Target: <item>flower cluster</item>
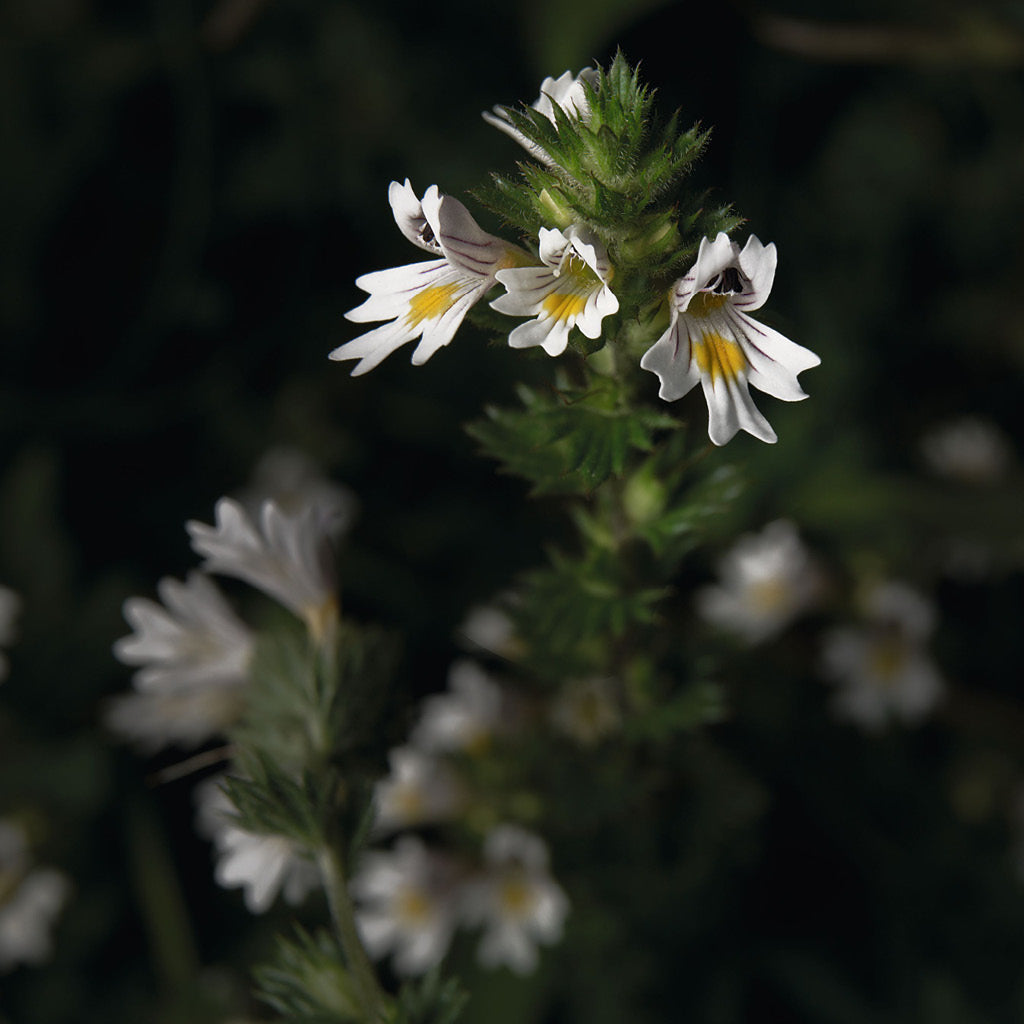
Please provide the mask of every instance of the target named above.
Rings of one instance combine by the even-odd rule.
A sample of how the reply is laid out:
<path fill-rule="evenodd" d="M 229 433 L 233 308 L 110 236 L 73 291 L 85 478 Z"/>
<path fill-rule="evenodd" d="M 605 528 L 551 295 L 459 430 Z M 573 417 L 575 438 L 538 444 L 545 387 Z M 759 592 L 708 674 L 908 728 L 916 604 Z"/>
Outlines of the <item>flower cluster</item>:
<path fill-rule="evenodd" d="M 831 706 L 837 717 L 853 721 L 869 732 L 877 732 L 892 718 L 915 725 L 936 706 L 944 691 L 942 679 L 925 648 L 936 618 L 931 604 L 918 591 L 898 581 L 869 585 L 860 596 L 863 623 L 842 626 L 827 631 L 822 638 L 821 673 L 836 690 Z M 720 561 L 721 582 L 697 591 L 697 607 L 703 618 L 751 646 L 765 643 L 801 614 L 822 603 L 828 589 L 824 572 L 805 546 L 792 523 L 781 520 L 767 525 L 759 534 L 742 537 Z"/>
<path fill-rule="evenodd" d="M 644 130 L 615 108 L 623 89 L 608 84 L 624 70 L 617 61 L 608 73 L 590 69 L 544 81 L 539 99 L 523 113 L 498 106 L 485 119 L 520 143 L 545 170 L 525 174 L 532 189 L 514 205 L 530 221 L 546 218 L 522 247 L 485 232 L 462 203 L 430 186 L 419 199 L 409 181 L 390 183 L 389 199 L 398 228 L 411 243 L 435 256 L 433 260 L 362 275 L 356 282 L 370 297 L 345 315 L 356 323 L 388 321 L 330 352 L 333 360 L 356 360 L 353 376 L 367 372 L 401 346 L 418 339 L 411 361 L 419 366 L 452 339 L 470 309 L 497 288 L 505 289 L 488 303 L 497 312 L 526 320 L 509 331 L 511 348 L 542 348 L 550 357 L 564 354 L 575 332 L 613 348 L 625 345 L 605 324 L 629 296 L 631 316 L 653 325 L 650 309 L 661 307 L 669 325 L 643 353 L 639 366 L 659 376 L 661 399 L 674 402 L 701 383 L 709 411 L 709 437 L 717 445 L 725 444 L 741 429 L 768 443 L 777 435 L 750 399 L 749 386 L 788 402 L 806 398 L 796 376 L 819 363 L 818 356 L 749 316 L 766 302 L 774 281 L 776 249 L 751 235 L 741 249 L 723 230 L 700 240 L 695 262 L 665 287 L 649 264 L 656 256 L 671 271 L 686 255 L 670 249 L 681 228 L 666 211 L 646 211 L 663 184 L 640 174 L 628 182 L 618 168 Z M 679 177 L 702 143 L 690 134 L 646 150 L 635 162 L 659 167 L 668 178 Z M 622 225 L 607 215 L 610 195 L 623 196 Z M 635 122 L 642 120 L 647 96 L 637 91 Z"/>
<path fill-rule="evenodd" d="M 300 617 L 316 637 L 323 633 L 338 614 L 331 542 L 351 516 L 352 499 L 345 490 L 331 487 L 311 473 L 295 474 L 295 456 L 277 452 L 274 465 L 287 468 L 290 487 L 287 508 L 275 497 L 251 498 L 258 511 L 254 517 L 240 501 L 225 497 L 216 502 L 214 527 L 195 521 L 186 524 L 195 551 L 205 558 L 201 571 L 191 571 L 184 582 L 167 577 L 157 584 L 158 602 L 138 596 L 127 599 L 123 614 L 135 632 L 115 642 L 114 653 L 121 662 L 136 667 L 132 693 L 114 698 L 107 707 L 106 724 L 117 734 L 150 751 L 172 744 L 192 748 L 226 731 L 242 714 L 255 639 L 249 627 L 241 620 L 208 574 L 227 575 L 247 582 Z M 278 494 L 276 474 L 263 471 L 261 492 Z"/>
<path fill-rule="evenodd" d="M 548 852 L 542 840 L 517 825 L 499 824 L 488 827 L 478 858 L 432 845 L 407 830 L 450 823 L 467 815 L 470 788 L 459 771 L 460 763 L 481 758 L 509 728 L 509 706 L 504 690 L 473 662 L 463 661 L 452 667 L 448 692 L 428 698 L 407 745 L 390 752 L 391 774 L 376 785 L 374 830 L 378 836 L 401 832 L 391 850 L 369 852 L 349 887 L 359 906 L 357 920 L 364 943 L 375 958 L 392 954 L 395 969 L 402 974 L 420 974 L 441 961 L 458 926 L 481 930 L 478 958 L 485 967 L 506 966 L 519 973 L 528 973 L 537 966 L 537 946 L 559 940 L 569 901 L 548 873 Z"/>
<path fill-rule="evenodd" d="M 148 752 L 170 745 L 194 747 L 237 726 L 247 708 L 258 637 L 239 617 L 208 574 L 220 574 L 246 582 L 296 615 L 316 644 L 332 633 L 338 616 L 332 544 L 351 520 L 355 501 L 348 491 L 321 479 L 302 455 L 278 449 L 260 464 L 245 502 L 226 497 L 216 502 L 214 526 L 193 521 L 186 524 L 195 551 L 205 559 L 200 570 L 191 571 L 184 582 L 165 577 L 157 586 L 159 602 L 136 596 L 125 601 L 124 615 L 134 632 L 114 643 L 114 654 L 122 662 L 135 668 L 132 693 L 115 697 L 107 708 L 106 723 L 111 730 Z M 197 792 L 197 830 L 212 841 L 217 854 L 216 881 L 225 888 L 243 888 L 246 906 L 255 914 L 267 910 L 281 890 L 290 902 L 299 902 L 318 881 L 318 873 L 300 844 L 285 836 L 244 829 L 218 780 L 206 781 Z"/>

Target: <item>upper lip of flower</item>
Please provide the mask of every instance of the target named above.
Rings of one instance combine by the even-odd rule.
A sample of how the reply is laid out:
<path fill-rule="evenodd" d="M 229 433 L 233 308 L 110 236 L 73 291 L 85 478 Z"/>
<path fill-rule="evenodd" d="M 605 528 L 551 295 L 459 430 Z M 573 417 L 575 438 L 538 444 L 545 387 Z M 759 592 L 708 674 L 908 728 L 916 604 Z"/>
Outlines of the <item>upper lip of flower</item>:
<path fill-rule="evenodd" d="M 554 107 L 559 107 L 567 114 L 585 122 L 589 114 L 589 107 L 583 82 L 595 86 L 598 80 L 598 71 L 588 66 L 575 76 L 568 70 L 556 79 L 552 77 L 545 78 L 541 85 L 539 98 L 532 104 L 532 109 L 542 114 L 554 123 Z M 508 116 L 509 107 L 498 105 L 490 111 L 481 113 L 485 121 L 513 138 L 533 156 L 545 163 L 552 163 L 551 158 L 542 147 L 528 139 L 512 125 Z"/>

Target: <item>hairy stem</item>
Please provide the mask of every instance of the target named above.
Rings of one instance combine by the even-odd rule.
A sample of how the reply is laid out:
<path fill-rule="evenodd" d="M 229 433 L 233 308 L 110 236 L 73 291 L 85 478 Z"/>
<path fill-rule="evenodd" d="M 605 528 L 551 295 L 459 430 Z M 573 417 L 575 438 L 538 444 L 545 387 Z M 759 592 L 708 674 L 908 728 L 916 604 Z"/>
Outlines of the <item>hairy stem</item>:
<path fill-rule="evenodd" d="M 339 853 L 333 846 L 326 844 L 318 851 L 317 862 L 323 881 L 333 924 L 346 959 L 367 1024 L 376 1024 L 383 1019 L 385 996 L 378 982 L 376 974 L 358 934 L 353 907 L 348 891 L 344 871 Z"/>

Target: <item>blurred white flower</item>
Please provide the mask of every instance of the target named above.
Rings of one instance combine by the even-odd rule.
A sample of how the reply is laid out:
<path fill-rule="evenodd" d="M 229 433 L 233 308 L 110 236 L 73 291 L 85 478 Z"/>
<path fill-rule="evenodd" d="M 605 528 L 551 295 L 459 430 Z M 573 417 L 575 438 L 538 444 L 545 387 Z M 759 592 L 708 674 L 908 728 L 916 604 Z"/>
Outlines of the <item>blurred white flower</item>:
<path fill-rule="evenodd" d="M 485 604 L 471 607 L 458 629 L 458 637 L 467 648 L 503 657 L 510 657 L 515 653 L 518 646 L 518 639 L 515 634 L 513 621 L 509 614 L 497 604 Z"/>
<path fill-rule="evenodd" d="M 706 620 L 741 637 L 747 644 L 757 644 L 776 634 L 816 600 L 821 588 L 820 575 L 792 524 L 781 520 L 768 524 L 760 534 L 743 536 L 719 563 L 720 584 L 700 589 L 696 596 L 698 610 Z"/>
<path fill-rule="evenodd" d="M 968 484 L 979 485 L 995 483 L 1005 475 L 1012 457 L 1010 445 L 1004 434 L 992 423 L 979 417 L 964 416 L 935 427 L 921 439 L 921 451 L 930 470 L 938 476 Z"/>
<path fill-rule="evenodd" d="M 598 677 L 570 681 L 562 686 L 551 705 L 550 718 L 555 728 L 569 736 L 583 746 L 593 746 L 621 727 L 622 718 L 619 703 L 618 687 L 614 679 Z"/>
<path fill-rule="evenodd" d="M 357 501 L 353 492 L 348 488 L 324 477 L 315 461 L 300 449 L 288 446 L 277 446 L 266 452 L 254 469 L 249 486 L 238 498 L 252 519 L 258 518 L 264 501 L 271 500 L 286 514 L 295 515 L 310 507 L 317 509 L 328 533 L 336 540 L 350 528 L 357 506 Z"/>
<path fill-rule="evenodd" d="M 135 632 L 114 643 L 114 655 L 123 663 L 140 667 L 134 676 L 134 684 L 139 691 L 169 693 L 188 691 L 200 687 L 227 687 L 243 684 L 246 680 L 253 649 L 253 638 L 248 628 L 235 614 L 214 583 L 201 573 L 191 572 L 184 583 L 171 578 L 163 578 L 156 587 L 162 604 L 140 597 L 129 598 L 124 604 L 124 616 Z"/>
<path fill-rule="evenodd" d="M 219 685 L 209 687 L 153 692 L 132 692 L 111 698 L 107 703 L 103 717 L 106 727 L 144 752 L 151 753 L 170 745 L 195 748 L 213 737 L 221 735 L 238 720 L 244 708 L 244 687 L 240 685 Z"/>
<path fill-rule="evenodd" d="M 548 869 L 548 852 L 542 840 L 519 827 L 504 824 L 492 830 L 485 841 L 484 855 L 487 866 L 483 876 L 465 886 L 463 910 L 468 923 L 484 928 L 478 952 L 481 963 L 489 967 L 504 965 L 519 974 L 528 974 L 535 969 L 538 961 L 537 944 L 555 944 L 561 937 L 569 903 L 562 889 L 551 878 Z"/>
<path fill-rule="evenodd" d="M 930 604 L 918 593 L 902 583 L 890 582 L 874 586 L 867 594 L 864 603 L 865 621 L 862 626 L 835 629 L 824 638 L 823 671 L 838 688 L 833 704 L 837 715 L 853 720 L 869 731 L 879 731 L 892 716 L 912 725 L 925 717 L 941 698 L 944 688 L 941 676 L 924 648 L 934 626 L 934 613 Z"/>
<path fill-rule="evenodd" d="M 196 790 L 197 810 L 196 827 L 200 834 L 212 840 L 218 855 L 214 875 L 217 884 L 225 888 L 242 888 L 246 906 L 251 913 L 258 914 L 268 910 L 280 891 L 288 903 L 298 904 L 320 884 L 319 872 L 300 844 L 284 836 L 249 832 L 239 827 L 234 817 L 235 809 L 217 778 L 204 781 Z"/>
<path fill-rule="evenodd" d="M 134 692 L 110 699 L 103 716 L 106 726 L 121 737 L 149 753 L 168 745 L 197 746 L 212 737 L 223 733 L 237 720 L 243 709 L 254 640 L 248 628 L 239 620 L 212 581 L 199 572 L 191 572 L 184 583 L 164 577 L 157 586 L 163 605 L 141 597 L 127 599 L 123 614 L 136 632 L 115 642 L 114 653 L 121 662 L 139 667 L 133 678 Z"/>
<path fill-rule="evenodd" d="M 29 855 L 27 839 L 22 828 L 11 820 L 0 820 L 0 971 L 7 972 L 20 963 L 37 964 L 49 958 L 52 952 L 52 930 L 56 918 L 70 894 L 70 882 L 61 872 L 46 868 L 33 868 Z"/>
<path fill-rule="evenodd" d="M 375 831 L 384 832 L 447 820 L 456 815 L 464 802 L 464 793 L 458 779 L 448 767 L 436 757 L 410 747 L 400 747 L 389 752 L 391 774 L 375 786 Z"/>
<path fill-rule="evenodd" d="M 356 917 L 361 938 L 371 957 L 379 959 L 392 952 L 395 970 L 402 975 L 421 974 L 441 961 L 448 949 L 457 920 L 458 896 L 458 876 L 450 862 L 430 852 L 418 837 L 403 836 L 391 851 L 371 852 L 365 856 L 359 870 L 350 883 L 350 890 L 358 905 Z"/>
<path fill-rule="evenodd" d="M 476 664 L 466 659 L 453 664 L 449 674 L 449 692 L 429 697 L 424 701 L 422 716 L 411 734 L 411 744 L 418 749 L 429 752 L 465 752 L 474 754 L 486 749 L 501 723 L 504 703 L 501 688 Z"/>
<path fill-rule="evenodd" d="M 586 95 L 585 82 L 595 87 L 600 77 L 595 69 L 588 67 L 575 76 L 568 70 L 556 79 L 552 77 L 546 77 L 541 84 L 539 97 L 531 106 L 546 117 L 556 124 L 555 108 L 560 108 L 567 116 L 586 122 L 589 116 L 589 103 Z M 493 107 L 493 113 L 483 112 L 482 116 L 487 122 L 513 138 L 537 159 L 550 164 L 552 159 L 545 151 L 522 135 L 510 122 L 507 108 L 501 105 Z"/>
<path fill-rule="evenodd" d="M 305 621 L 314 636 L 320 636 L 337 613 L 333 557 L 330 544 L 331 524 L 322 507 L 311 505 L 293 513 L 286 513 L 272 500 L 263 502 L 257 526 L 237 501 L 222 497 L 215 506 L 216 526 L 193 521 L 186 524 L 195 551 L 205 558 L 204 570 L 241 579 L 277 600 Z"/>
<path fill-rule="evenodd" d="M 0 586 L 0 648 L 10 646 L 17 637 L 16 622 L 21 605 L 20 597 L 8 587 Z M 0 682 L 7 678 L 9 668 L 7 659 L 4 651 L 0 649 Z"/>

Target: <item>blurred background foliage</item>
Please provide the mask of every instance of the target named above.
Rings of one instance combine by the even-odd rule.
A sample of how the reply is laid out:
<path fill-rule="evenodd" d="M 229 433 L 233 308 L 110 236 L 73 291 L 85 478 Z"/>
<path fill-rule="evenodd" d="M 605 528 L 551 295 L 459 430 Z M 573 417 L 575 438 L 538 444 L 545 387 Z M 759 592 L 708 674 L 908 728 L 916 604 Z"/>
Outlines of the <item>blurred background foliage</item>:
<path fill-rule="evenodd" d="M 719 547 L 694 560 L 679 588 L 706 581 L 731 536 L 782 515 L 794 518 L 839 581 L 892 573 L 922 587 L 940 608 L 936 654 L 951 692 L 936 722 L 872 739 L 831 719 L 821 682 L 793 665 L 812 663 L 820 621 L 798 627 L 770 658 L 733 651 L 727 721 L 666 748 L 662 820 L 593 832 L 563 863 L 602 865 L 574 885 L 570 939 L 530 982 L 469 973 L 474 1022 L 646 1021 L 966 1024 L 1024 1019 L 1024 909 L 1019 826 L 1011 812 L 1024 772 L 1021 678 L 1024 310 L 1024 4 L 1016 1 L 853 0 L 715 4 L 646 0 L 526 0 L 505 4 L 319 0 L 8 0 L 0 16 L 0 238 L 0 580 L 24 596 L 19 638 L 0 697 L 0 812 L 28 816 L 41 857 L 74 879 L 52 963 L 0 978 L 0 1019 L 38 1024 L 207 1021 L 256 1018 L 245 975 L 289 917 L 282 909 L 252 928 L 236 894 L 213 889 L 206 847 L 194 837 L 188 784 L 149 785 L 150 767 L 112 745 L 97 724 L 103 699 L 128 683 L 109 646 L 122 633 L 121 600 L 195 564 L 182 527 L 188 517 L 209 521 L 215 498 L 243 487 L 256 460 L 274 444 L 299 445 L 358 494 L 363 511 L 341 558 L 345 612 L 403 631 L 402 684 L 410 698 L 441 687 L 461 615 L 540 559 L 542 541 L 564 529 L 553 501 L 525 502 L 523 486 L 476 457 L 462 426 L 525 377 L 545 381 L 551 366 L 468 331 L 421 369 L 400 354 L 357 382 L 325 354 L 354 333 L 341 314 L 358 302 L 357 274 L 413 259 L 391 220 L 385 192 L 392 178 L 463 195 L 491 169 L 511 169 L 516 147 L 478 117 L 493 104 L 533 100 L 541 77 L 610 58 L 619 45 L 671 107 L 715 130 L 697 182 L 736 204 L 756 234 L 779 245 L 781 267 L 766 319 L 824 359 L 806 381 L 810 401 L 768 411 L 782 440 L 772 449 L 743 435 L 713 457 L 738 465 L 750 483 L 721 525 Z M 938 482 L 924 472 L 919 441 L 928 429 L 962 413 L 987 417 L 1012 440 L 1015 464 L 998 486 L 974 488 Z M 602 782 L 604 799 L 629 805 L 628 775 Z M 680 406 L 701 431 L 706 413 L 693 395 Z M 967 550 L 970 571 L 951 569 L 950 550 Z"/>

